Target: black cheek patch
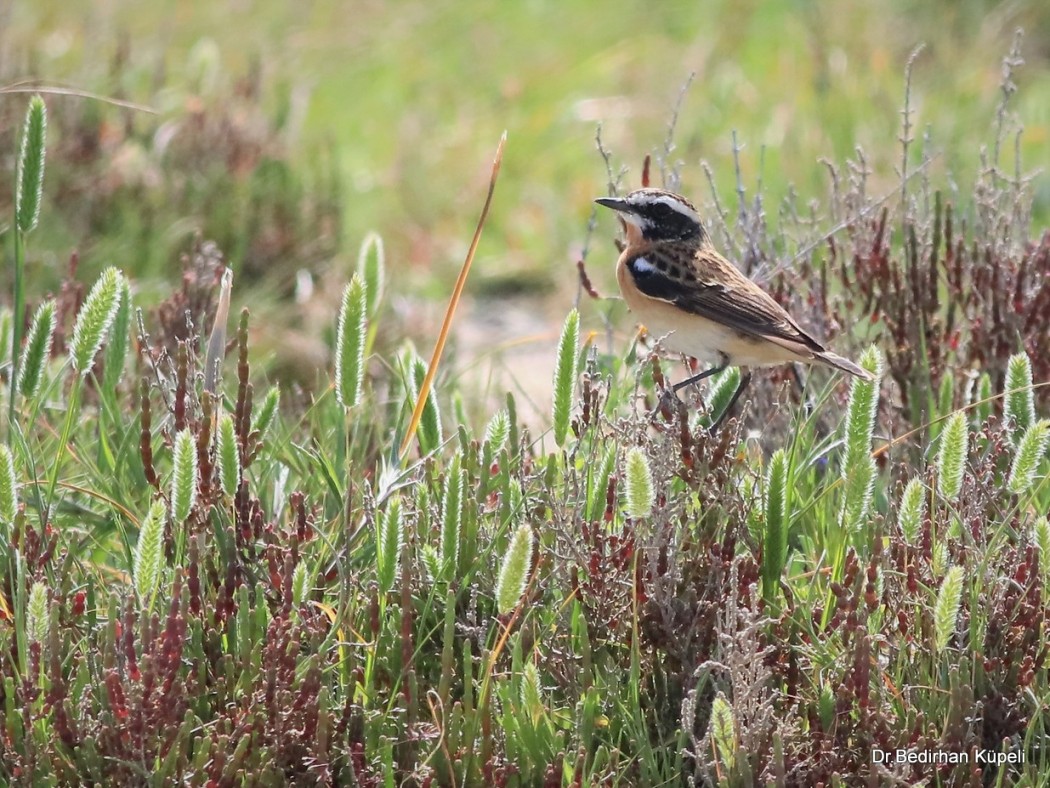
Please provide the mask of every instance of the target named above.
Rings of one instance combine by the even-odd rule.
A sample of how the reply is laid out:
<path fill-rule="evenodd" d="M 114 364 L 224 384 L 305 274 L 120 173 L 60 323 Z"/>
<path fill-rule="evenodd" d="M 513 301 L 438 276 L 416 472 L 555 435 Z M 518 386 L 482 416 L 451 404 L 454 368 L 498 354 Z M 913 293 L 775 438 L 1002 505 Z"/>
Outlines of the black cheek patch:
<path fill-rule="evenodd" d="M 655 264 L 644 256 L 639 256 L 627 262 L 627 266 L 639 291 L 651 297 L 674 302 L 681 294 L 681 285 L 666 274 L 663 269 L 667 269 L 667 262 L 661 260 L 662 268 L 658 268 L 659 263 Z"/>

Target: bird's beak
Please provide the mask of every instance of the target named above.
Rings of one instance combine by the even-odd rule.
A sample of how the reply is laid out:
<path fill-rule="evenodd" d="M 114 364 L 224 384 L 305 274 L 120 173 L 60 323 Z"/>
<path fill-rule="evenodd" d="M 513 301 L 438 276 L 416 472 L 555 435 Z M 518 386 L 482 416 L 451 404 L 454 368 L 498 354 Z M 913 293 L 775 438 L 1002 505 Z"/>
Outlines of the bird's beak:
<path fill-rule="evenodd" d="M 593 200 L 597 204 L 609 208 L 619 213 L 630 213 L 632 210 L 629 204 L 624 198 L 604 197 Z"/>

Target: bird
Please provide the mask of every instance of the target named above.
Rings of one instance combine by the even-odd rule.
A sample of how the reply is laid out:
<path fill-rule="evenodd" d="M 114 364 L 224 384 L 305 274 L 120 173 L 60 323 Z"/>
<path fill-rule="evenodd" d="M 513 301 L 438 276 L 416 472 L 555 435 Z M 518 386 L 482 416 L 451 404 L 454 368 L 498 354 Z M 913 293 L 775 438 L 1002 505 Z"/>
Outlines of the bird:
<path fill-rule="evenodd" d="M 801 362 L 822 364 L 866 381 L 875 380 L 869 371 L 833 352 L 799 326 L 798 322 L 776 301 L 716 250 L 694 205 L 682 195 L 649 186 L 618 197 L 598 197 L 594 203 L 616 211 L 625 229 L 625 242 L 616 267 L 617 284 L 627 305 L 651 335 L 658 337 L 663 347 L 711 364 L 709 368 L 672 386 L 673 393 L 733 366 L 741 368 L 739 387 L 711 429 L 715 431 L 752 380 L 751 368 Z"/>

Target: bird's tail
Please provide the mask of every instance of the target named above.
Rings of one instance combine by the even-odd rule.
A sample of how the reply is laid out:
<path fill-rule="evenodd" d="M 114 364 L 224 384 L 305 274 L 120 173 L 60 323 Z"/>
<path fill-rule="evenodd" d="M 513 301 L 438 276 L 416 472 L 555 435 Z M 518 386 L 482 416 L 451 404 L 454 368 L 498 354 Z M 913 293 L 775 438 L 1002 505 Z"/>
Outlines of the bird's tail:
<path fill-rule="evenodd" d="M 827 365 L 869 382 L 874 380 L 874 376 L 870 372 L 851 361 L 832 352 L 828 351 L 823 351 L 815 354 L 815 358 Z"/>

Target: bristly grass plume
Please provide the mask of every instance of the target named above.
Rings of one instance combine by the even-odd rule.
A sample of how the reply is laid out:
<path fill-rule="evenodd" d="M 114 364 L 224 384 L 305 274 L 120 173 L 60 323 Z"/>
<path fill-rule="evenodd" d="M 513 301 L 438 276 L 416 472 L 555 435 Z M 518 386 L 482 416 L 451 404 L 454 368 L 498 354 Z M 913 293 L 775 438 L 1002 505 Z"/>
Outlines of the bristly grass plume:
<path fill-rule="evenodd" d="M 626 511 L 632 518 L 639 519 L 650 517 L 655 499 L 654 486 L 649 461 L 643 449 L 635 446 L 627 450 L 624 465 Z"/>
<path fill-rule="evenodd" d="M 1035 408 L 1033 390 L 1033 380 L 1031 362 L 1027 354 L 1022 352 L 1012 356 L 1008 361 L 1005 385 L 1004 418 L 1010 426 L 1012 438 L 1016 443 L 1035 420 Z"/>
<path fill-rule="evenodd" d="M 121 274 L 115 267 L 109 267 L 104 271 L 90 291 L 75 320 L 69 355 L 73 367 L 82 377 L 86 377 L 91 371 L 95 358 L 113 323 L 120 303 L 123 279 Z"/>
<path fill-rule="evenodd" d="M 355 273 L 344 290 L 338 317 L 336 337 L 336 362 L 335 366 L 336 394 L 339 403 L 347 409 L 356 407 L 361 400 L 365 370 L 364 357 L 366 338 L 367 312 L 365 287 L 359 274 Z"/>
<path fill-rule="evenodd" d="M 133 573 L 136 593 L 140 602 L 144 609 L 149 609 L 159 583 L 162 563 L 162 547 L 166 510 L 163 500 L 157 499 L 152 503 L 146 516 L 142 522 L 134 552 Z"/>
<path fill-rule="evenodd" d="M 961 491 L 968 449 L 968 431 L 964 413 L 959 410 L 950 416 L 940 436 L 940 446 L 937 457 L 938 487 L 942 495 L 949 501 L 954 501 Z"/>
<path fill-rule="evenodd" d="M 496 586 L 496 595 L 497 609 L 500 615 L 508 615 L 516 608 L 524 592 L 528 578 L 533 546 L 533 536 L 531 527 L 527 524 L 523 524 L 515 531 L 500 569 Z"/>
<path fill-rule="evenodd" d="M 579 320 L 579 312 L 573 308 L 566 317 L 558 344 L 553 385 L 553 430 L 555 443 L 560 447 L 564 445 L 568 429 L 575 385 L 578 372 Z"/>
<path fill-rule="evenodd" d="M 18 231 L 26 235 L 38 225 L 41 204 L 45 163 L 45 148 L 47 119 L 46 107 L 42 98 L 35 94 L 30 100 L 23 129 L 18 166 L 18 178 L 16 194 L 16 222 Z"/>
<path fill-rule="evenodd" d="M 934 643 L 936 652 L 943 652 L 955 632 L 963 591 L 964 571 L 961 566 L 952 566 L 947 570 L 941 584 L 934 606 Z"/>
<path fill-rule="evenodd" d="M 50 355 L 53 337 L 56 329 L 56 302 L 51 299 L 42 303 L 35 312 L 31 323 L 18 372 L 18 391 L 27 399 L 33 398 L 39 389 L 44 368 Z"/>

